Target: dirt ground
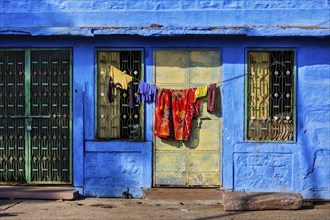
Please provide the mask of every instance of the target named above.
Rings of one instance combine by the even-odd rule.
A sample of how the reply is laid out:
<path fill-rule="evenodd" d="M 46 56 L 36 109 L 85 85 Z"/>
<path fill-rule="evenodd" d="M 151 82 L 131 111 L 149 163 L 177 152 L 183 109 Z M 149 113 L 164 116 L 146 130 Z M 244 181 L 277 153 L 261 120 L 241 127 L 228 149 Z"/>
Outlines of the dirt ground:
<path fill-rule="evenodd" d="M 184 204 L 179 202 L 171 204 L 163 203 L 151 203 L 143 200 L 133 199 L 117 199 L 95 198 L 86 198 L 73 201 L 58 201 L 36 200 L 0 200 L 0 218 L 3 219 L 99 219 L 167 219 L 165 220 L 175 219 L 216 220 L 214 219 L 229 220 L 252 220 L 264 219 L 269 220 L 274 219 L 278 220 L 282 219 L 313 220 L 330 220 L 330 203 L 318 203 L 320 204 L 305 203 L 301 210 L 293 210 L 289 211 L 279 210 L 259 211 L 237 212 L 224 212 L 221 204 L 215 205 Z"/>

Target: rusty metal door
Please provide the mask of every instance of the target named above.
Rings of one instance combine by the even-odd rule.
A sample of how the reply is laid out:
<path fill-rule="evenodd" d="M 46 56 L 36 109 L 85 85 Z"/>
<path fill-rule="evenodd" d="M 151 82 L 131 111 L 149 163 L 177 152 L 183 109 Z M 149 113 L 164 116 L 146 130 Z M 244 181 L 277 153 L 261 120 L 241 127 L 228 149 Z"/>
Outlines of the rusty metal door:
<path fill-rule="evenodd" d="M 50 184 L 67 183 L 71 183 L 71 101 L 71 51 L 67 49 L 49 50 L 39 50 L 26 49 L 22 50 L 8 50 L 0 51 L 0 106 L 1 110 L 0 117 L 0 182 L 33 183 Z"/>
<path fill-rule="evenodd" d="M 221 142 L 221 133 L 220 100 L 217 100 L 217 112 L 211 114 L 207 112 L 207 101 L 205 97 L 201 101 L 201 110 L 199 119 L 194 119 L 190 137 L 188 142 L 184 142 L 172 140 L 168 140 L 155 137 L 154 154 L 154 186 L 168 186 L 191 187 L 195 186 L 212 187 L 220 186 L 220 164 Z M 184 89 L 207 85 L 211 83 L 219 83 L 221 78 L 220 52 L 217 50 L 158 50 L 154 52 L 154 63 L 155 82 L 160 88 Z"/>

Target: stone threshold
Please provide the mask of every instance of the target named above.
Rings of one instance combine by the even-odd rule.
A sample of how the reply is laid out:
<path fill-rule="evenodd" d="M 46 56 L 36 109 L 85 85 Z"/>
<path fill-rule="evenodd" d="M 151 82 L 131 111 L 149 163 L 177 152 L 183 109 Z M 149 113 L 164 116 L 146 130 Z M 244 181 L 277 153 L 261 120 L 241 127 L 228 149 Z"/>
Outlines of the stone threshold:
<path fill-rule="evenodd" d="M 143 194 L 143 198 L 147 203 L 152 204 L 204 204 L 202 205 L 221 204 L 222 202 L 222 193 L 221 189 L 217 188 L 154 188 L 150 189 L 142 189 Z"/>
<path fill-rule="evenodd" d="M 77 198 L 79 194 L 77 190 L 74 189 L 74 187 L 65 185 L 66 186 L 40 186 L 20 185 L 16 186 L 0 185 L 0 199 L 30 199 L 53 200 L 73 200 Z"/>

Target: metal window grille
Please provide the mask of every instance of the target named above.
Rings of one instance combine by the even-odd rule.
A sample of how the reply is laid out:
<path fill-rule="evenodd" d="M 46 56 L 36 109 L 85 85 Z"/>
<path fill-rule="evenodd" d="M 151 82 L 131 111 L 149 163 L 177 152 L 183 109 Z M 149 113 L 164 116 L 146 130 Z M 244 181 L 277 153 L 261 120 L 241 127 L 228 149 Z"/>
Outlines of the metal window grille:
<path fill-rule="evenodd" d="M 113 102 L 109 103 L 107 96 L 109 79 L 109 72 L 111 65 L 119 69 L 129 75 L 133 76 L 133 91 L 135 96 L 138 88 L 139 80 L 143 77 L 142 64 L 142 55 L 141 51 L 127 50 L 129 51 L 97 51 L 97 98 L 98 102 L 97 107 L 97 138 L 104 139 L 114 139 L 137 140 L 141 140 L 143 137 L 143 117 L 142 108 L 138 105 L 134 103 L 134 107 L 132 109 L 128 106 L 129 100 L 129 90 L 124 90 L 116 89 Z"/>
<path fill-rule="evenodd" d="M 266 140 L 283 141 L 293 141 L 294 125 L 294 108 L 293 102 L 294 98 L 293 88 L 294 88 L 294 51 L 249 51 L 248 56 L 248 107 L 247 112 L 248 116 L 247 129 L 247 138 L 250 140 L 255 140 L 262 141 Z"/>

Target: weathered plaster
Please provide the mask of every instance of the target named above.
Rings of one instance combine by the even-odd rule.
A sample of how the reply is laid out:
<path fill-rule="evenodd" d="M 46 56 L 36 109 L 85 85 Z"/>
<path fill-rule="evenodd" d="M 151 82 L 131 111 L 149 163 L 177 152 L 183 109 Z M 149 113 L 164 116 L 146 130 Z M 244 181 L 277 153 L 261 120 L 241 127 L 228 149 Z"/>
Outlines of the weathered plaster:
<path fill-rule="evenodd" d="M 246 26 L 224 27 L 212 27 L 208 26 L 206 27 L 6 27 L 0 28 L 0 35 L 20 35 L 43 36 L 59 36 L 63 35 L 68 36 L 81 36 L 92 37 L 100 35 L 129 35 L 152 36 L 167 36 L 190 35 L 234 35 L 257 36 L 314 36 L 321 37 L 330 36 L 330 28 L 311 26 L 259 26 Z"/>
<path fill-rule="evenodd" d="M 145 142 L 120 142 L 114 141 L 98 142 L 95 138 L 95 47 L 127 48 L 131 47 L 144 49 L 145 81 L 149 82 L 153 81 L 153 49 L 158 48 L 216 48 L 221 50 L 223 83 L 221 88 L 222 92 L 223 119 L 222 142 L 222 165 L 221 180 L 224 189 L 232 189 L 238 191 L 277 191 L 300 192 L 305 198 L 316 199 L 330 199 L 330 178 L 329 174 L 330 160 L 330 52 L 329 34 L 330 18 L 330 2 L 326 0 L 307 1 L 303 0 L 280 1 L 224 0 L 219 1 L 203 0 L 192 1 L 184 0 L 151 1 L 115 0 L 102 0 L 86 1 L 72 0 L 50 1 L 42 0 L 37 2 L 25 0 L 9 1 L 0 1 L 0 47 L 18 48 L 23 47 L 73 47 L 73 170 L 73 184 L 83 195 L 94 196 L 120 196 L 128 188 L 133 197 L 141 197 L 141 187 L 152 187 L 152 119 L 153 105 L 149 104 L 145 105 Z M 291 48 L 296 50 L 296 117 L 295 141 L 288 143 L 263 143 L 246 141 L 244 137 L 244 77 L 246 62 L 245 53 L 247 48 Z"/>
<path fill-rule="evenodd" d="M 269 38 L 265 39 L 246 37 L 196 37 L 198 36 L 152 38 L 127 36 L 114 36 L 110 39 L 106 37 L 85 38 L 69 37 L 64 38 L 28 37 L 18 36 L 9 38 L 4 36 L 0 38 L 0 47 L 72 47 L 74 52 L 73 100 L 74 110 L 73 115 L 74 135 L 73 139 L 74 153 L 74 184 L 84 195 L 99 196 L 120 196 L 124 189 L 129 188 L 134 196 L 141 196 L 139 187 L 151 187 L 152 165 L 152 105 L 145 105 L 145 132 L 146 142 L 139 143 L 131 142 L 98 142 L 94 140 L 95 130 L 95 94 L 94 57 L 95 47 L 136 47 L 145 48 L 145 81 L 153 81 L 153 68 L 152 53 L 154 48 L 192 48 L 221 48 L 223 78 L 224 82 L 222 86 L 223 96 L 223 115 L 222 184 L 225 189 L 232 189 L 240 191 L 280 191 L 301 192 L 305 198 L 318 198 L 329 199 L 329 178 L 327 166 L 330 162 L 329 143 L 329 97 L 325 88 L 329 84 L 330 56 L 327 52 L 330 47 L 328 39 L 300 38 Z M 244 137 L 244 85 L 245 49 L 253 47 L 273 47 L 296 48 L 297 60 L 296 84 L 297 82 L 296 96 L 297 110 L 296 141 L 291 143 L 265 143 L 245 142 Z M 251 165 L 243 162 L 247 156 L 266 157 L 264 166 L 257 166 L 254 172 Z M 138 170 L 134 175 L 134 185 L 128 180 L 127 173 L 123 172 L 120 167 L 129 166 Z M 285 166 L 285 172 L 278 166 L 273 165 L 281 158 L 288 162 Z M 240 171 L 241 167 L 251 174 L 250 181 L 244 181 L 245 173 Z M 128 163 L 127 158 L 133 159 Z M 97 167 L 95 161 L 100 163 Z"/>
<path fill-rule="evenodd" d="M 68 35 L 75 36 L 88 36 L 118 34 L 126 34 L 146 36 L 165 36 L 192 34 L 220 34 L 256 36 L 330 36 L 330 2 L 326 0 L 318 0 L 306 1 L 302 0 L 280 1 L 220 0 L 216 1 L 212 0 L 157 0 L 153 1 L 143 0 L 139 1 L 131 0 L 96 0 L 92 1 L 72 0 L 51 1 L 43 0 L 37 2 L 24 0 L 9 1 L 5 0 L 0 2 L 0 34 L 25 34 L 35 36 Z"/>

